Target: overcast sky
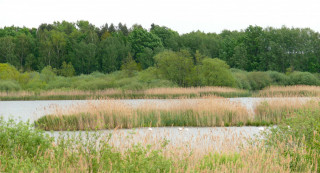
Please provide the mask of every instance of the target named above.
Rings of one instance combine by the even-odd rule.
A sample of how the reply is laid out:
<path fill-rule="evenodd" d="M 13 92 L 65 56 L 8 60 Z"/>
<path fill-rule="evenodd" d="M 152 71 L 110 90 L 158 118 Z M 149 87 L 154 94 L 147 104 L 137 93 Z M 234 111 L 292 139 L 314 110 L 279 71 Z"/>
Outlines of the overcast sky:
<path fill-rule="evenodd" d="M 290 27 L 307 27 L 320 32 L 320 0 L 214 0 L 0 0 L 0 27 L 9 26 L 13 25 L 18 26 L 37 27 L 42 23 L 51 23 L 64 20 L 71 22 L 75 22 L 78 20 L 86 20 L 99 27 L 107 22 L 117 24 L 120 22 L 127 24 L 130 28 L 132 24 L 137 23 L 148 29 L 152 23 L 166 26 L 181 33 L 186 33 L 196 30 L 220 33 L 223 29 L 234 30 L 244 29 L 250 25 L 281 27 L 283 25 Z"/>

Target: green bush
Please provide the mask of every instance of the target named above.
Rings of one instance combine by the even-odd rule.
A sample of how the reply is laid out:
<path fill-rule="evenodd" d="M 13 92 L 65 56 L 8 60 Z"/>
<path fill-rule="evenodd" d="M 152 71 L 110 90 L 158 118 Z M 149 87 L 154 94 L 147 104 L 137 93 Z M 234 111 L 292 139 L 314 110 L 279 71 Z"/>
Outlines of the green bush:
<path fill-rule="evenodd" d="M 54 138 L 35 128 L 28 123 L 24 122 L 17 122 L 13 120 L 5 121 L 0 117 L 0 172 L 46 172 L 50 170 L 54 172 L 138 172 L 167 172 L 174 171 L 173 161 L 163 156 L 161 150 L 152 149 L 150 145 L 145 147 L 139 144 L 134 145 L 126 150 L 122 153 L 115 148 L 109 145 L 110 135 L 104 136 L 97 132 L 89 136 L 89 133 L 79 133 L 76 135 L 65 135 L 59 134 L 58 138 L 54 140 Z"/>
<path fill-rule="evenodd" d="M 267 73 L 263 72 L 251 72 L 248 74 L 248 78 L 250 82 L 251 88 L 253 90 L 260 90 L 268 86 L 270 86 L 270 85 L 272 81 L 272 80 Z"/>
<path fill-rule="evenodd" d="M 231 69 L 231 71 L 236 81 L 236 87 L 242 89 L 251 90 L 251 87 L 250 82 L 248 78 L 248 72 L 237 69 Z"/>
<path fill-rule="evenodd" d="M 0 80 L 0 91 L 17 91 L 21 89 L 21 88 L 18 82 L 9 80 Z"/>
<path fill-rule="evenodd" d="M 50 148 L 53 139 L 51 138 L 42 131 L 34 128 L 31 124 L 20 121 L 21 122 L 16 122 L 15 120 L 11 119 L 7 121 L 3 120 L 3 118 L 0 118 L 0 148 L 1 154 L 5 153 L 9 157 L 16 158 L 27 157 L 31 158 L 39 154 L 44 154 L 47 149 Z M 22 150 L 25 152 L 18 153 L 16 152 Z"/>
<path fill-rule="evenodd" d="M 41 80 L 46 82 L 47 83 L 50 81 L 55 79 L 56 75 L 56 70 L 54 69 L 50 66 L 47 66 L 43 68 L 41 72 L 40 78 Z"/>
<path fill-rule="evenodd" d="M 289 85 L 290 83 L 290 77 L 286 75 L 283 73 L 278 72 L 274 71 L 267 71 L 266 73 L 268 74 L 272 81 L 272 83 L 271 81 L 272 85 L 281 85 L 279 86 Z"/>
<path fill-rule="evenodd" d="M 0 63 L 0 80 L 18 80 L 19 78 L 20 73 L 18 71 L 15 67 L 7 63 Z"/>
<path fill-rule="evenodd" d="M 217 58 L 212 59 L 210 58 L 207 58 L 203 59 L 202 64 L 200 68 L 201 69 L 200 74 L 202 82 L 202 85 L 207 86 L 225 86 L 234 87 L 236 86 L 236 82 L 234 78 L 234 77 L 229 69 L 229 67 L 226 63 L 226 62 L 221 60 Z"/>
<path fill-rule="evenodd" d="M 308 72 L 296 72 L 298 71 L 291 73 L 290 76 L 291 84 L 294 85 L 319 85 L 320 83 L 318 78 L 312 74 Z"/>
<path fill-rule="evenodd" d="M 49 81 L 47 87 L 45 88 L 50 90 L 53 89 L 57 89 L 68 88 L 72 89 L 73 88 L 72 85 L 72 81 L 70 80 L 71 78 L 62 77 L 58 76 L 58 77 L 55 78 L 57 79 Z"/>
<path fill-rule="evenodd" d="M 101 90 L 109 88 L 113 87 L 112 86 L 112 82 L 107 81 L 107 80 L 97 78 L 92 80 L 86 81 L 81 81 L 77 87 L 77 89 L 84 90 Z"/>

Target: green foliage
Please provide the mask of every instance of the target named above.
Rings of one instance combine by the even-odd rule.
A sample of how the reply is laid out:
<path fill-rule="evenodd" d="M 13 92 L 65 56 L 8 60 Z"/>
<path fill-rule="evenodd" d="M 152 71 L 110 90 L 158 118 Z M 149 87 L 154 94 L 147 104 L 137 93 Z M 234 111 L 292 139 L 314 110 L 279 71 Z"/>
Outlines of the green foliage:
<path fill-rule="evenodd" d="M 147 31 L 141 27 L 134 27 L 130 34 L 129 35 L 128 39 L 131 44 L 132 48 L 135 53 L 135 56 L 139 54 L 140 53 L 142 53 L 145 48 L 149 48 L 153 50 L 158 47 L 162 47 L 162 43 L 159 37 L 156 35 Z"/>
<path fill-rule="evenodd" d="M 154 61 L 153 56 L 154 55 L 152 49 L 148 48 L 144 48 L 142 52 L 138 54 L 137 55 L 137 59 L 138 61 L 141 65 L 142 69 L 145 69 L 149 67 L 154 65 Z"/>
<path fill-rule="evenodd" d="M 315 166 L 315 163 L 319 163 L 320 159 L 320 136 L 319 138 L 320 130 L 320 115 L 319 109 L 310 109 L 302 108 L 293 112 L 291 117 L 285 120 L 277 127 L 271 129 L 270 132 L 265 134 L 265 141 L 267 146 L 272 146 L 278 148 L 280 153 L 286 156 L 291 156 L 290 165 L 291 171 L 298 172 L 302 172 L 306 169 L 306 165 L 301 163 L 301 161 L 307 161 L 314 166 L 315 172 L 319 172 L 319 168 Z M 287 145 L 280 148 L 279 149 L 276 143 L 280 143 L 281 142 L 287 144 Z M 306 148 L 307 152 L 298 152 L 301 150 Z"/>
<path fill-rule="evenodd" d="M 6 80 L 0 80 L 0 91 L 17 91 L 21 89 L 21 86 L 16 81 Z"/>
<path fill-rule="evenodd" d="M 22 122 L 17 122 L 11 119 L 7 121 L 4 121 L 3 118 L 0 118 L 0 151 L 2 151 L 1 155 L 5 154 L 6 157 L 13 158 L 21 159 L 26 158 L 32 158 L 37 155 L 41 155 L 45 154 L 46 150 L 50 148 L 53 141 L 53 139 L 49 137 L 44 132 L 34 128 L 31 124 Z M 22 150 L 25 152 L 16 152 Z"/>
<path fill-rule="evenodd" d="M 98 55 L 100 69 L 96 69 L 98 70 L 109 73 L 115 71 L 120 70 L 122 63 L 127 57 L 130 52 L 130 46 L 123 41 L 123 39 L 118 37 L 111 37 L 104 40 L 100 43 Z"/>
<path fill-rule="evenodd" d="M 46 67 L 42 69 L 41 74 L 41 80 L 42 80 L 48 83 L 50 81 L 55 79 L 56 75 L 56 69 L 54 69 L 50 66 L 46 66 Z"/>
<path fill-rule="evenodd" d="M 289 85 L 290 83 L 290 77 L 282 73 L 281 73 L 274 71 L 267 71 L 267 73 L 271 79 L 272 80 L 271 84 L 274 85 L 278 85 L 282 86 L 285 85 Z"/>
<path fill-rule="evenodd" d="M 248 72 L 236 69 L 231 69 L 231 71 L 236 81 L 236 84 L 237 88 L 249 90 L 251 90 L 251 87 L 250 82 L 248 78 Z"/>
<path fill-rule="evenodd" d="M 0 63 L 0 79 L 5 80 L 18 80 L 20 74 L 17 69 L 13 66 L 7 63 Z"/>
<path fill-rule="evenodd" d="M 291 84 L 294 85 L 319 85 L 320 83 L 319 79 L 315 76 L 312 74 L 308 72 L 294 72 L 290 74 Z"/>
<path fill-rule="evenodd" d="M 75 70 L 70 61 L 68 64 L 64 61 L 62 64 L 62 66 L 60 70 L 59 69 L 59 73 L 61 76 L 70 77 L 74 76 L 75 72 Z"/>
<path fill-rule="evenodd" d="M 200 162 L 199 169 L 202 170 L 208 170 L 217 171 L 219 170 L 219 166 L 224 165 L 237 165 L 238 169 L 242 167 L 242 164 L 240 158 L 240 154 L 236 153 L 229 154 L 209 153 L 208 155 L 204 156 L 204 157 Z"/>
<path fill-rule="evenodd" d="M 134 145 L 122 153 L 118 151 L 108 143 L 111 136 L 105 136 L 97 133 L 91 136 L 88 133 L 76 135 L 61 135 L 55 140 L 47 134 L 40 130 L 36 129 L 28 123 L 22 122 L 17 122 L 13 120 L 5 121 L 1 117 L 0 122 L 0 148 L 1 152 L 0 159 L 0 172 L 45 172 L 49 170 L 54 170 L 58 172 L 70 171 L 81 172 L 168 172 L 174 170 L 173 163 L 171 160 L 163 156 L 160 150 L 153 149 L 149 146 L 144 147 L 140 144 Z M 101 141 L 101 138 L 106 139 Z"/>
<path fill-rule="evenodd" d="M 248 74 L 248 78 L 250 82 L 251 88 L 251 89 L 256 90 L 260 90 L 268 86 L 270 86 L 270 85 L 272 81 L 272 80 L 267 73 L 261 72 L 251 72 Z"/>
<path fill-rule="evenodd" d="M 171 29 L 164 26 L 152 24 L 149 31 L 136 23 L 129 30 L 125 24 L 119 23 L 117 27 L 113 24 L 105 24 L 103 27 L 99 28 L 88 22 L 83 20 L 73 23 L 64 21 L 51 24 L 41 24 L 38 29 L 32 28 L 8 27 L 0 28 L 0 63 L 9 63 L 23 71 L 38 71 L 48 65 L 54 68 L 58 69 L 62 66 L 64 61 L 71 62 L 75 69 L 75 74 L 89 74 L 95 71 L 99 71 L 107 73 L 113 72 L 119 70 L 123 61 L 129 52 L 133 53 L 133 59 L 140 64 L 143 70 L 153 65 L 153 56 L 165 49 L 175 51 L 184 50 L 188 50 L 195 64 L 197 51 L 203 55 L 212 58 L 217 57 L 225 62 L 232 68 L 237 68 L 249 71 L 276 71 L 289 74 L 295 71 L 305 71 L 313 73 L 320 72 L 320 63 L 317 58 L 320 53 L 320 42 L 318 41 L 319 33 L 307 28 L 288 28 L 284 26 L 280 28 L 253 26 L 248 26 L 245 30 L 239 31 L 232 31 L 224 30 L 219 34 L 196 31 L 180 35 Z M 199 86 L 199 80 L 196 78 L 194 82 Z"/>
<path fill-rule="evenodd" d="M 178 84 L 180 86 L 186 87 L 187 86 L 191 86 L 192 82 L 192 77 L 194 69 L 194 65 L 192 61 L 192 58 L 187 56 L 182 52 L 180 52 L 164 51 L 155 56 L 156 64 L 160 74 L 166 79 Z"/>
<path fill-rule="evenodd" d="M 202 85 L 207 86 L 228 86 L 233 87 L 236 85 L 235 80 L 232 74 L 229 69 L 229 66 L 223 61 L 216 58 L 214 59 L 207 58 L 202 61 L 200 76 L 201 74 L 202 84 Z"/>
<path fill-rule="evenodd" d="M 127 57 L 124 61 L 121 67 L 121 71 L 122 69 L 127 75 L 127 76 L 131 77 L 133 76 L 135 72 L 139 70 L 138 64 L 135 61 L 129 53 Z"/>

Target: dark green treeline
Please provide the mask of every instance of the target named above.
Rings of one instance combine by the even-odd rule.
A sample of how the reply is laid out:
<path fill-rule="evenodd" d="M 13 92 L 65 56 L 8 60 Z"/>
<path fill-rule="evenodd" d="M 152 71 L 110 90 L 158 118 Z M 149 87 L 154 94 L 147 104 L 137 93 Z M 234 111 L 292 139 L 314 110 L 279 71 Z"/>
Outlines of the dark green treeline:
<path fill-rule="evenodd" d="M 198 31 L 180 35 L 180 34 L 166 27 L 152 24 L 149 30 L 143 28 L 139 25 L 135 25 L 129 28 L 124 24 L 106 24 L 101 27 L 97 27 L 87 21 L 80 21 L 73 23 L 64 21 L 51 24 L 42 24 L 37 28 L 30 28 L 8 27 L 0 28 L 0 63 L 9 63 L 13 65 L 21 71 L 39 71 L 49 65 L 57 69 L 62 69 L 66 63 L 74 67 L 76 74 L 87 74 L 97 71 L 108 73 L 119 70 L 129 55 L 139 64 L 139 68 L 144 69 L 154 65 L 154 58 L 156 54 L 165 50 L 171 50 L 176 52 L 187 51 L 194 58 L 193 63 L 197 63 L 196 56 L 198 52 L 207 57 L 216 58 L 226 61 L 231 68 L 236 68 L 248 71 L 265 71 L 270 70 L 282 72 L 291 71 L 297 71 L 320 72 L 320 34 L 310 29 L 291 28 L 283 27 L 279 29 L 270 27 L 264 28 L 257 26 L 250 26 L 242 31 L 232 31 L 224 30 L 220 34 L 212 33 L 205 33 Z"/>

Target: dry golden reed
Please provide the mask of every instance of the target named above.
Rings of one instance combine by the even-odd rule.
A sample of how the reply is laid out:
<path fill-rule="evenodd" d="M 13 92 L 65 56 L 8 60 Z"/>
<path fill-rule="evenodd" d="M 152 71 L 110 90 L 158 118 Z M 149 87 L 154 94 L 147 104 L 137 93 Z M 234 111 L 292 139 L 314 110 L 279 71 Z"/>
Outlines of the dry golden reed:
<path fill-rule="evenodd" d="M 156 88 L 144 90 L 129 90 L 113 89 L 97 90 L 93 91 L 73 90 L 69 90 L 65 91 L 61 90 L 54 90 L 34 92 L 30 91 L 1 92 L 0 93 L 0 100 L 18 100 L 20 99 L 25 100 L 42 99 L 40 100 L 49 99 L 89 99 L 93 98 L 94 99 L 102 97 L 105 98 L 164 98 L 162 99 L 171 98 L 197 98 L 202 97 L 213 96 L 234 97 L 248 95 L 248 91 L 233 88 L 223 87 L 192 87 L 188 88 Z"/>
<path fill-rule="evenodd" d="M 258 92 L 255 96 L 260 97 L 319 97 L 320 95 L 320 86 L 316 86 L 300 85 L 297 85 L 293 86 L 271 86 Z"/>
<path fill-rule="evenodd" d="M 244 124 L 248 121 L 252 120 L 253 116 L 249 114 L 246 108 L 239 103 L 230 101 L 226 99 L 181 99 L 179 100 L 163 100 L 163 102 L 149 100 L 137 105 L 130 105 L 126 104 L 120 100 L 104 100 L 88 102 L 81 104 L 75 105 L 67 109 L 59 107 L 56 108 L 53 114 L 42 117 L 37 121 L 38 127 L 48 130 L 66 130 L 75 129 L 79 130 L 92 129 L 132 128 L 137 127 L 150 127 L 173 126 L 188 126 L 205 127 L 238 125 L 240 123 Z"/>
<path fill-rule="evenodd" d="M 293 97 L 289 98 L 280 98 L 270 99 L 263 101 L 259 102 L 254 108 L 254 112 L 255 118 L 259 121 L 270 121 L 276 124 L 277 123 L 281 122 L 281 120 L 290 117 L 296 112 L 303 109 L 314 110 L 319 110 L 320 108 L 319 103 L 319 99 L 315 98 L 310 98 Z"/>

